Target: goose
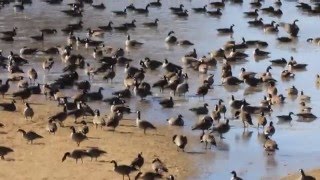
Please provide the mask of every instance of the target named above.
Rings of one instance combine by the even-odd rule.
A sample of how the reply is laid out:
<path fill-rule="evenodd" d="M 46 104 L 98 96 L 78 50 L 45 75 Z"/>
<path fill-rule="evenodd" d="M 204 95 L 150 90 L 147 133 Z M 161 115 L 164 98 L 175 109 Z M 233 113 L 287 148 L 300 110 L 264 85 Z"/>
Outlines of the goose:
<path fill-rule="evenodd" d="M 37 51 L 38 53 L 38 49 L 36 48 L 29 48 L 26 46 L 24 46 L 24 47 L 20 49 L 20 54 L 23 55 L 32 55 L 36 53 Z"/>
<path fill-rule="evenodd" d="M 267 33 L 278 33 L 279 31 L 278 26 L 279 28 L 279 24 L 274 25 L 276 26 L 272 26 L 264 27 L 264 32 Z M 279 37 L 276 39 L 282 42 L 284 39 L 284 38 Z"/>
<path fill-rule="evenodd" d="M 17 133 L 18 132 L 22 133 L 23 137 L 23 138 L 27 140 L 27 144 L 29 141 L 32 145 L 34 140 L 43 138 L 43 137 L 33 131 L 29 131 L 27 132 L 22 129 L 18 129 Z"/>
<path fill-rule="evenodd" d="M 281 0 L 277 0 L 273 3 L 276 5 L 279 6 L 283 5 L 282 4 Z"/>
<path fill-rule="evenodd" d="M 221 1 L 210 2 L 210 4 L 211 6 L 223 8 L 225 5 L 225 0 L 221 0 Z"/>
<path fill-rule="evenodd" d="M 207 11 L 207 14 L 211 16 L 218 17 L 220 17 L 222 15 L 221 8 L 217 8 L 216 10 L 211 11 Z"/>
<path fill-rule="evenodd" d="M 200 99 L 201 95 L 203 97 L 203 101 L 206 94 L 207 94 L 210 87 L 207 80 L 204 80 L 203 83 L 204 84 L 199 87 L 198 88 L 196 94 Z"/>
<path fill-rule="evenodd" d="M 32 36 L 30 38 L 36 41 L 43 41 L 44 39 L 44 34 L 42 31 L 41 34 L 42 35 Z"/>
<path fill-rule="evenodd" d="M 278 91 L 275 85 L 275 82 L 271 82 L 273 81 L 269 82 L 269 86 L 267 88 L 267 93 L 273 95 L 277 95 Z"/>
<path fill-rule="evenodd" d="M 13 36 L 5 36 L 3 37 L 0 38 L 2 41 L 10 42 L 14 41 L 14 40 Z"/>
<path fill-rule="evenodd" d="M 134 90 L 135 95 L 140 97 L 142 102 L 142 100 L 145 100 L 143 99 L 149 95 L 152 95 L 152 92 L 150 91 L 149 84 L 146 86 L 143 85 L 137 82 L 136 78 L 135 80 L 135 85 L 133 90 Z"/>
<path fill-rule="evenodd" d="M 269 52 L 260 50 L 259 48 L 256 48 L 253 53 L 254 56 L 257 57 L 269 57 L 267 56 L 271 53 Z"/>
<path fill-rule="evenodd" d="M 293 63 L 295 62 L 289 61 L 288 64 L 288 68 L 290 71 L 297 70 L 305 70 L 307 66 L 307 64 Z"/>
<path fill-rule="evenodd" d="M 235 86 L 239 85 L 245 81 L 238 79 L 237 77 L 231 76 L 227 76 L 229 77 L 223 77 L 222 80 L 222 84 L 225 85 Z"/>
<path fill-rule="evenodd" d="M 301 176 L 300 175 L 300 180 L 316 180 L 316 178 L 310 175 L 306 175 L 303 169 L 299 169 Z"/>
<path fill-rule="evenodd" d="M 229 104 L 232 108 L 236 109 L 240 109 L 242 105 L 245 105 L 246 106 L 251 104 L 247 103 L 245 99 L 243 100 L 238 100 L 234 98 L 234 95 L 231 95 L 231 101 L 230 99 Z"/>
<path fill-rule="evenodd" d="M 269 27 L 274 27 L 275 22 L 276 23 L 273 19 L 270 24 L 263 24 L 263 29 L 265 29 Z"/>
<path fill-rule="evenodd" d="M 262 6 L 261 1 L 263 0 L 256 0 L 258 1 L 250 2 L 250 5 L 253 7 L 261 7 Z"/>
<path fill-rule="evenodd" d="M 176 90 L 176 94 L 177 92 L 178 96 L 181 96 L 183 93 L 184 97 L 186 93 L 189 92 L 189 85 L 186 79 L 184 80 L 183 81 L 183 82 L 177 85 Z"/>
<path fill-rule="evenodd" d="M 248 17 L 258 17 L 259 16 L 258 11 L 259 13 L 259 9 L 256 9 L 253 11 L 244 12 L 244 14 Z"/>
<path fill-rule="evenodd" d="M 179 113 L 178 117 L 174 117 L 167 119 L 167 122 L 170 124 L 168 125 L 177 126 L 184 126 L 184 120 L 182 118 L 184 117 L 180 114 Z"/>
<path fill-rule="evenodd" d="M 183 46 L 191 46 L 195 44 L 193 43 L 188 40 L 179 40 L 177 44 Z"/>
<path fill-rule="evenodd" d="M 34 84 L 36 80 L 37 80 L 38 76 L 38 74 L 34 68 L 32 68 L 28 71 L 28 75 L 29 77 L 30 83 L 33 81 Z"/>
<path fill-rule="evenodd" d="M 136 9 L 134 5 L 134 4 L 131 3 L 130 5 L 126 6 L 126 7 L 127 10 L 131 10 L 132 11 Z"/>
<path fill-rule="evenodd" d="M 86 94 L 87 99 L 93 101 L 102 100 L 103 98 L 102 90 L 104 90 L 104 89 L 103 87 L 99 87 L 98 91 L 96 92 L 90 92 Z"/>
<path fill-rule="evenodd" d="M 146 172 L 144 173 L 140 172 L 135 176 L 135 180 L 141 179 L 144 180 L 151 180 L 158 179 L 162 179 L 163 175 L 159 173 L 155 172 Z"/>
<path fill-rule="evenodd" d="M 219 99 L 218 104 L 218 111 L 223 114 L 224 114 L 224 118 L 225 118 L 225 114 L 227 110 L 225 105 L 221 103 L 225 102 L 221 99 Z"/>
<path fill-rule="evenodd" d="M 211 53 L 210 51 L 210 56 L 214 58 L 224 58 L 225 56 L 225 50 L 224 50 L 220 48 L 220 49 L 212 51 Z"/>
<path fill-rule="evenodd" d="M 116 75 L 115 71 L 114 70 L 114 65 L 111 65 L 110 68 L 110 70 L 106 72 L 106 73 L 103 77 L 103 79 L 107 80 L 107 84 L 109 82 L 109 78 L 111 83 L 112 83 L 114 78 Z"/>
<path fill-rule="evenodd" d="M 213 119 L 218 122 L 220 121 L 221 117 L 221 115 L 219 109 L 219 105 L 215 105 L 215 107 L 213 111 L 212 110 L 211 115 L 212 119 Z"/>
<path fill-rule="evenodd" d="M 227 120 L 224 122 L 219 122 L 217 125 L 213 126 L 212 131 L 213 132 L 218 132 L 220 136 L 220 139 L 224 139 L 223 134 L 227 133 L 230 130 L 229 119 L 225 119 Z"/>
<path fill-rule="evenodd" d="M 146 57 L 145 56 L 144 60 L 142 60 L 140 61 L 140 65 L 144 68 L 151 69 L 149 70 L 154 70 L 158 68 L 163 65 L 163 63 L 159 61 L 155 60 L 151 60 L 150 58 Z"/>
<path fill-rule="evenodd" d="M 258 127 L 257 127 L 259 130 L 259 126 L 262 126 L 264 130 L 266 128 L 264 128 L 267 123 L 267 120 L 264 114 L 264 112 L 261 112 L 259 117 L 258 118 Z"/>
<path fill-rule="evenodd" d="M 261 84 L 262 83 L 263 83 L 262 77 L 258 78 L 253 77 L 249 77 L 244 79 L 244 83 L 245 83 L 251 87 L 255 87 Z"/>
<path fill-rule="evenodd" d="M 125 32 L 129 30 L 130 29 L 126 26 L 122 25 L 118 26 L 114 26 L 113 29 L 120 32 Z"/>
<path fill-rule="evenodd" d="M 2 160 L 6 159 L 3 157 L 10 153 L 15 151 L 11 148 L 4 146 L 0 146 L 0 155 Z"/>
<path fill-rule="evenodd" d="M 5 111 L 13 112 L 16 111 L 16 106 L 15 105 L 16 101 L 14 100 L 13 100 L 9 103 L 0 103 L 0 110 Z"/>
<path fill-rule="evenodd" d="M 312 109 L 312 108 L 305 105 L 307 104 L 303 101 L 299 103 L 300 105 L 300 112 L 303 113 L 310 113 Z"/>
<path fill-rule="evenodd" d="M 184 153 L 185 145 L 186 147 L 188 141 L 186 136 L 180 135 L 174 135 L 172 138 L 173 143 L 177 146 L 177 151 L 179 151 L 179 149 L 183 151 Z"/>
<path fill-rule="evenodd" d="M 165 86 L 168 85 L 168 81 L 166 77 L 167 76 L 163 76 L 163 78 L 155 82 L 152 86 L 153 87 L 159 87 L 161 93 L 162 92 L 163 92 Z"/>
<path fill-rule="evenodd" d="M 317 118 L 318 117 L 313 114 L 314 113 L 308 112 L 300 112 L 302 113 L 297 113 L 296 116 L 301 119 L 304 120 L 312 120 Z"/>
<path fill-rule="evenodd" d="M 242 180 L 242 178 L 238 177 L 236 172 L 234 171 L 231 172 L 232 175 L 231 180 Z"/>
<path fill-rule="evenodd" d="M 278 10 L 274 10 L 272 13 L 273 16 L 282 16 L 283 14 L 282 10 L 280 9 L 276 9 Z"/>
<path fill-rule="evenodd" d="M 86 150 L 86 151 L 88 155 L 91 159 L 91 162 L 94 157 L 97 162 L 97 158 L 107 153 L 107 152 L 96 147 L 92 147 Z"/>
<path fill-rule="evenodd" d="M 276 39 L 280 42 L 284 43 L 288 43 L 293 41 L 293 38 L 289 37 L 279 37 Z"/>
<path fill-rule="evenodd" d="M 152 124 L 149 122 L 145 120 L 141 120 L 141 113 L 142 112 L 138 111 L 137 112 L 136 124 L 139 129 L 143 129 L 144 130 L 144 134 L 146 134 L 146 130 L 149 129 L 156 129 L 156 127 Z"/>
<path fill-rule="evenodd" d="M 246 79 L 251 77 L 251 78 L 255 76 L 257 73 L 255 72 L 245 71 L 247 70 L 243 67 L 242 66 L 241 71 L 239 75 L 239 78 L 242 80 Z"/>
<path fill-rule="evenodd" d="M 212 117 L 211 117 L 207 115 L 203 117 L 202 117 L 192 126 L 192 130 L 202 130 L 204 133 L 204 131 L 209 129 L 212 125 L 213 124 L 213 120 Z"/>
<path fill-rule="evenodd" d="M 144 163 L 144 159 L 142 155 L 142 152 L 138 153 L 137 157 L 131 162 L 130 166 L 133 168 L 138 169 L 140 170 Z"/>
<path fill-rule="evenodd" d="M 134 28 L 137 26 L 135 24 L 136 20 L 134 19 L 129 23 L 125 23 L 121 25 L 125 26 L 130 29 L 130 28 Z"/>
<path fill-rule="evenodd" d="M 296 24 L 296 22 L 300 21 L 297 19 L 295 19 L 292 24 L 288 23 L 283 23 L 283 26 L 286 32 L 290 34 L 291 36 L 296 37 L 297 37 L 299 30 L 299 28 Z"/>
<path fill-rule="evenodd" d="M 197 13 L 205 13 L 207 11 L 206 7 L 208 6 L 206 5 L 202 6 L 204 7 L 198 8 L 192 8 L 193 11 Z"/>
<path fill-rule="evenodd" d="M 269 61 L 273 64 L 271 65 L 276 65 L 285 66 L 287 63 L 286 59 L 282 58 L 278 59 L 271 60 Z"/>
<path fill-rule="evenodd" d="M 240 113 L 239 116 L 241 119 L 242 120 L 244 129 L 247 127 L 249 126 L 247 125 L 253 125 L 252 120 L 252 118 L 250 114 L 244 110 L 245 106 L 243 104 L 240 109 Z"/>
<path fill-rule="evenodd" d="M 137 47 L 142 45 L 144 44 L 135 40 L 131 40 L 130 37 L 130 35 L 127 35 L 127 40 L 125 41 L 125 45 L 128 47 Z"/>
<path fill-rule="evenodd" d="M 113 97 L 103 99 L 103 102 L 105 102 L 109 104 L 110 105 L 120 105 L 125 103 L 127 102 L 123 99 L 122 98 L 113 96 Z"/>
<path fill-rule="evenodd" d="M 312 99 L 310 98 L 312 97 L 305 95 L 303 91 L 300 91 L 300 97 L 299 95 L 300 102 L 308 102 Z"/>
<path fill-rule="evenodd" d="M 112 11 L 113 14 L 119 16 L 126 16 L 127 14 L 127 8 L 126 8 L 122 11 Z"/>
<path fill-rule="evenodd" d="M 96 4 L 91 4 L 91 6 L 95 9 L 105 9 L 106 8 L 104 4 L 105 3 L 99 3 L 101 4 L 98 4 L 94 5 Z"/>
<path fill-rule="evenodd" d="M 252 21 L 248 21 L 248 23 L 251 27 L 252 26 L 258 27 L 263 26 L 263 19 L 261 18 L 253 20 Z"/>
<path fill-rule="evenodd" d="M 286 90 L 289 96 L 294 96 L 298 95 L 298 91 L 296 87 L 294 86 L 291 87 L 287 89 Z"/>
<path fill-rule="evenodd" d="M 165 165 L 159 158 L 155 158 L 152 162 L 152 163 L 151 165 L 153 170 L 158 173 L 168 172 L 168 169 Z"/>
<path fill-rule="evenodd" d="M 291 114 L 292 115 L 296 115 L 292 112 L 288 112 L 290 113 L 287 115 L 280 115 L 276 117 L 280 120 L 279 121 L 287 122 L 291 122 L 292 120 Z"/>
<path fill-rule="evenodd" d="M 55 134 L 55 133 L 57 130 L 57 126 L 55 122 L 53 121 L 55 120 L 50 119 L 47 124 L 46 128 L 46 132 L 47 131 L 50 133 Z"/>
<path fill-rule="evenodd" d="M 263 146 L 265 150 L 265 151 L 269 152 L 273 152 L 277 150 L 279 150 L 278 146 L 276 142 L 276 141 L 273 140 L 269 138 L 270 137 L 266 135 L 266 137 L 265 135 L 266 140 Z"/>
<path fill-rule="evenodd" d="M 13 93 L 12 96 L 15 98 L 20 98 L 24 103 L 24 100 L 29 98 L 31 96 L 31 92 L 30 89 L 26 88 L 27 89 L 20 90 Z"/>
<path fill-rule="evenodd" d="M 123 104 L 115 105 L 117 104 L 112 104 L 110 108 L 112 112 L 116 112 L 118 111 L 122 113 L 125 113 L 130 114 L 131 112 L 131 110 L 129 106 Z"/>
<path fill-rule="evenodd" d="M 56 34 L 57 32 L 57 30 L 55 29 L 44 28 L 46 29 L 41 29 L 40 31 L 46 34 Z"/>
<path fill-rule="evenodd" d="M 46 59 L 44 62 L 43 60 L 42 67 L 43 69 L 48 71 L 49 72 L 52 68 L 54 64 L 54 62 L 53 58 L 50 58 Z"/>
<path fill-rule="evenodd" d="M 274 7 L 270 6 L 269 7 L 261 8 L 260 10 L 266 13 L 272 13 L 274 11 Z"/>
<path fill-rule="evenodd" d="M 103 119 L 100 115 L 100 112 L 97 108 L 95 111 L 95 115 L 93 119 L 93 125 L 97 126 L 96 127 L 96 128 L 100 125 L 101 128 L 106 125 L 106 123 L 104 119 L 104 117 Z"/>
<path fill-rule="evenodd" d="M 180 4 L 179 7 L 170 7 L 169 9 L 173 12 L 179 12 L 183 11 L 183 9 L 184 5 L 182 4 Z"/>
<path fill-rule="evenodd" d="M 13 27 L 12 31 L 1 31 L 0 33 L 5 36 L 11 37 L 16 36 L 17 33 L 16 32 L 18 28 L 17 27 Z"/>
<path fill-rule="evenodd" d="M 77 146 L 79 146 L 81 142 L 87 139 L 88 139 L 86 135 L 81 132 L 76 132 L 75 128 L 72 126 L 69 128 L 73 131 L 72 132 L 70 136 L 72 141 L 76 142 L 77 144 Z"/>
<path fill-rule="evenodd" d="M 118 165 L 116 161 L 113 160 L 109 162 L 114 164 L 114 168 L 113 170 L 117 173 L 123 176 L 123 180 L 124 180 L 124 176 L 127 176 L 129 179 L 130 180 L 130 178 L 129 174 L 134 171 L 136 171 L 136 169 L 130 166 L 126 165 Z"/>
<path fill-rule="evenodd" d="M 309 38 L 308 37 L 307 42 L 313 43 L 319 45 L 320 43 L 320 37 L 315 37 L 317 38 Z"/>
<path fill-rule="evenodd" d="M 200 141 L 201 143 L 205 143 L 205 148 L 206 150 L 209 143 L 209 149 L 211 149 L 212 145 L 215 146 L 216 146 L 216 142 L 213 134 L 209 132 L 210 133 L 204 133 L 204 131 L 200 137 Z"/>
<path fill-rule="evenodd" d="M 197 115 L 204 115 L 208 114 L 208 107 L 207 109 L 208 105 L 207 103 L 203 103 L 205 104 L 202 106 L 192 108 L 188 109 L 193 112 Z"/>
<path fill-rule="evenodd" d="M 220 33 L 227 34 L 231 34 L 235 31 L 233 31 L 234 24 L 233 24 L 229 27 L 231 28 L 220 28 L 216 30 Z"/>
<path fill-rule="evenodd" d="M 78 149 L 74 150 L 70 153 L 71 152 L 66 152 L 63 157 L 62 160 L 63 163 L 66 159 L 68 157 L 76 160 L 76 164 L 78 161 L 78 159 L 81 159 L 82 164 L 83 162 L 83 158 L 89 155 L 88 154 L 85 150 L 76 150 Z"/>
<path fill-rule="evenodd" d="M 162 5 L 160 1 L 161 0 L 157 0 L 153 2 L 151 2 L 148 4 L 152 7 L 161 7 Z"/>
<path fill-rule="evenodd" d="M 30 117 L 31 121 L 34 115 L 34 112 L 32 108 L 30 107 L 29 103 L 25 103 L 26 108 L 25 108 L 23 113 L 25 117 L 26 121 L 28 117 Z"/>
<path fill-rule="evenodd" d="M 177 38 L 171 34 L 174 34 L 174 31 L 170 31 L 168 34 L 168 35 L 165 40 L 166 43 L 168 43 L 172 44 L 177 42 Z"/>
<path fill-rule="evenodd" d="M 182 69 L 182 67 L 173 63 L 169 62 L 166 58 L 163 62 L 162 67 L 163 68 L 167 71 L 170 72 L 174 72 L 181 71 Z"/>
<path fill-rule="evenodd" d="M 158 25 L 158 23 L 159 19 L 157 18 L 153 21 L 155 22 L 147 22 L 143 23 L 144 26 L 151 27 L 157 27 Z"/>
<path fill-rule="evenodd" d="M 174 12 L 172 13 L 178 17 L 188 17 L 188 10 L 182 10 L 184 11 Z"/>
<path fill-rule="evenodd" d="M 145 8 L 144 9 L 142 8 L 135 8 L 134 11 L 135 12 L 139 14 L 148 14 L 149 12 L 148 7 L 149 9 L 150 4 L 147 4 Z"/>
<path fill-rule="evenodd" d="M 89 28 L 86 30 L 88 31 L 87 35 L 90 37 L 100 37 L 104 35 L 104 30 L 100 29 L 101 28 L 97 29 L 93 29 Z"/>
<path fill-rule="evenodd" d="M 110 116 L 109 114 L 108 117 L 106 121 L 106 125 L 107 127 L 111 127 L 113 128 L 113 132 L 115 132 L 115 128 L 119 125 L 119 121 L 122 119 L 123 115 L 123 113 L 121 113 L 118 109 L 117 111 L 113 112 L 115 111 L 111 112 Z"/>
<path fill-rule="evenodd" d="M 160 105 L 164 108 L 172 108 L 174 106 L 174 102 L 172 97 L 168 98 L 170 99 L 164 99 L 159 102 Z"/>

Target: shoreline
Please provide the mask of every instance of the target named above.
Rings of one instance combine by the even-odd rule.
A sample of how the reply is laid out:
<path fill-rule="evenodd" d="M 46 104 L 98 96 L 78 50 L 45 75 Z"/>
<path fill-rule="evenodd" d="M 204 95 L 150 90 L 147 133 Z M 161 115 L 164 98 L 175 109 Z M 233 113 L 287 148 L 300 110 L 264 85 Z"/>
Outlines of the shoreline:
<path fill-rule="evenodd" d="M 1 133 L 1 145 L 12 148 L 15 151 L 5 156 L 5 161 L 1 161 L 0 167 L 3 171 L 0 174 L 4 179 L 11 177 L 18 179 L 68 179 L 72 178 L 79 179 L 122 179 L 122 176 L 113 171 L 113 165 L 108 161 L 115 160 L 120 164 L 129 165 L 134 158 L 141 152 L 145 160 L 141 172 L 152 171 L 151 166 L 152 160 L 157 157 L 164 162 L 170 171 L 163 176 L 166 177 L 172 174 L 177 179 L 188 179 L 188 177 L 195 176 L 199 173 L 196 168 L 188 166 L 193 160 L 190 153 L 177 152 L 176 146 L 172 142 L 172 138 L 175 128 L 169 128 L 163 125 L 156 125 L 157 131 L 147 131 L 147 135 L 144 135 L 142 131 L 135 127 L 135 123 L 125 116 L 121 122 L 115 133 L 106 129 L 95 129 L 91 123 L 88 123 L 89 131 L 87 135 L 89 139 L 82 142 L 79 147 L 70 138 L 71 131 L 68 127 L 73 125 L 73 117 L 69 117 L 64 123 L 65 127 L 61 128 L 58 124 L 58 129 L 55 135 L 47 133 L 45 129 L 48 117 L 62 110 L 62 107 L 57 107 L 56 102 L 48 101 L 42 104 L 45 100 L 44 95 L 32 95 L 28 102 L 34 110 L 35 115 L 32 121 L 24 119 L 22 112 L 24 108 L 24 104 L 18 99 L 16 103 L 17 108 L 16 112 L 1 112 L 2 118 L 1 123 L 5 124 L 5 127 L 0 129 Z M 97 162 L 88 158 L 83 158 L 83 165 L 80 160 L 76 165 L 75 159 L 67 158 L 64 162 L 60 162 L 65 152 L 70 152 L 76 149 L 86 149 L 89 147 L 98 147 L 108 153 L 98 158 Z M 33 145 L 27 144 L 20 133 L 16 131 L 21 128 L 27 131 L 32 130 L 44 137 L 43 139 L 35 140 Z M 133 180 L 138 171 L 130 174 L 130 178 Z M 92 122 L 92 116 L 85 119 L 88 122 Z M 6 96 L 5 102 L 9 102 L 8 96 Z M 80 123 L 75 126 L 81 126 Z"/>

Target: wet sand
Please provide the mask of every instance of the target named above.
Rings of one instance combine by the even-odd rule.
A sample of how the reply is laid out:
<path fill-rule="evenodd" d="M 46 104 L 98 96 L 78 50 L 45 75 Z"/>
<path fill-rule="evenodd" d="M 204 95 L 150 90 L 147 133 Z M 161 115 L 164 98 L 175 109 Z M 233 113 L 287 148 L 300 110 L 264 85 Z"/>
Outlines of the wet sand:
<path fill-rule="evenodd" d="M 141 170 L 142 172 L 151 171 L 151 162 L 155 157 L 159 157 L 167 166 L 170 172 L 164 176 L 172 174 L 178 179 L 185 179 L 191 174 L 196 173 L 196 169 L 187 165 L 191 163 L 191 158 L 192 154 L 180 152 L 177 152 L 175 147 L 171 140 L 174 129 L 169 129 L 165 126 L 157 126 L 157 131 L 150 131 L 145 135 L 135 127 L 135 115 L 129 115 L 133 118 L 121 121 L 119 126 L 114 133 L 105 129 L 95 129 L 92 124 L 88 124 L 90 129 L 87 135 L 90 139 L 81 143 L 79 147 L 70 138 L 71 130 L 67 127 L 73 124 L 73 118 L 69 118 L 65 121 L 64 128 L 59 127 L 55 135 L 47 133 L 45 129 L 48 117 L 53 114 L 62 110 L 55 102 L 45 102 L 43 95 L 33 95 L 29 101 L 31 106 L 35 112 L 35 116 L 32 121 L 26 121 L 21 113 L 24 108 L 21 101 L 17 101 L 17 112 L 1 112 L 1 120 L 6 126 L 0 129 L 0 141 L 1 145 L 13 148 L 14 152 L 6 156 L 4 161 L 0 161 L 0 167 L 2 170 L 0 173 L 1 179 L 32 179 L 122 179 L 122 177 L 113 171 L 113 165 L 107 161 L 115 160 L 120 164 L 124 164 L 129 165 L 139 152 L 143 152 L 145 163 Z M 61 160 L 64 153 L 76 149 L 86 149 L 89 147 L 98 147 L 103 150 L 107 151 L 107 154 L 91 162 L 89 157 L 85 158 L 82 165 L 80 159 L 76 165 L 75 159 L 68 159 L 62 163 Z M 44 137 L 43 139 L 36 140 L 33 145 L 27 144 L 20 133 L 16 132 L 19 127 L 25 130 L 32 130 Z M 131 175 L 131 180 L 138 173 L 134 171 Z M 91 122 L 92 118 L 88 117 L 86 121 Z"/>

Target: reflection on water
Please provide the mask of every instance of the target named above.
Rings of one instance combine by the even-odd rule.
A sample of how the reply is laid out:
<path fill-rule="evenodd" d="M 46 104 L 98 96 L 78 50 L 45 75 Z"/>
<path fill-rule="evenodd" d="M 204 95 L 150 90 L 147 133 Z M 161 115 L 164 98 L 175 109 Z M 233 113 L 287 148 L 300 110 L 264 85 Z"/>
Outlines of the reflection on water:
<path fill-rule="evenodd" d="M 240 72 L 241 67 L 257 72 L 261 75 L 270 64 L 269 60 L 281 58 L 289 59 L 291 55 L 300 62 L 309 64 L 305 71 L 296 71 L 295 79 L 285 80 L 280 79 L 283 66 L 274 66 L 270 71 L 278 81 L 277 91 L 286 95 L 285 89 L 295 85 L 299 90 L 303 89 L 308 94 L 313 95 L 310 106 L 315 110 L 320 108 L 318 92 L 319 87 L 314 85 L 315 74 L 318 73 L 318 58 L 320 54 L 318 46 L 306 42 L 307 38 L 318 36 L 319 23 L 318 18 L 297 11 L 294 2 L 283 2 L 282 10 L 284 15 L 280 17 L 271 17 L 262 12 L 263 22 L 291 22 L 295 19 L 299 19 L 300 35 L 293 43 L 279 43 L 276 38 L 288 35 L 280 28 L 278 35 L 264 33 L 262 29 L 248 27 L 248 18 L 242 18 L 242 12 L 252 10 L 248 2 L 241 4 L 228 4 L 222 11 L 223 15 L 219 18 L 212 18 L 205 14 L 190 12 L 188 18 L 178 18 L 170 13 L 168 7 L 177 6 L 182 2 L 187 10 L 196 7 L 201 7 L 211 1 L 191 0 L 178 1 L 163 0 L 161 8 L 150 8 L 149 15 L 136 15 L 129 11 L 126 17 L 116 16 L 110 12 L 114 10 L 122 10 L 126 5 L 133 3 L 138 7 L 143 7 L 150 1 L 144 0 L 136 0 L 124 1 L 110 0 L 105 2 L 107 9 L 102 11 L 94 11 L 91 6 L 85 4 L 85 11 L 82 19 L 85 29 L 89 27 L 93 29 L 106 24 L 111 20 L 115 26 L 130 22 L 135 18 L 137 27 L 128 31 L 132 38 L 145 43 L 141 48 L 125 48 L 127 57 L 135 60 L 130 64 L 139 68 L 139 60 L 145 57 L 161 61 L 166 57 L 171 63 L 182 64 L 181 57 L 195 47 L 199 56 L 206 55 L 213 50 L 219 49 L 226 41 L 231 40 L 242 42 L 242 36 L 249 40 L 258 39 L 266 42 L 270 45 L 262 50 L 270 52 L 270 58 L 253 58 L 253 48 L 244 51 L 251 56 L 245 61 L 231 65 L 236 77 Z M 285 105 L 274 105 L 272 117 L 267 117 L 268 121 L 276 121 L 276 133 L 273 137 L 279 145 L 280 150 L 273 155 L 265 155 L 262 145 L 264 141 L 255 126 L 243 132 L 242 122 L 238 120 L 231 121 L 232 128 L 223 140 L 217 140 L 217 147 L 210 150 L 204 150 L 203 145 L 199 143 L 199 132 L 191 132 L 190 127 L 198 118 L 192 113 L 186 109 L 204 104 L 202 100 L 195 96 L 196 89 L 201 85 L 206 76 L 189 69 L 183 69 L 188 72 L 190 88 L 186 97 L 176 97 L 175 109 L 164 109 L 158 104 L 159 100 L 170 95 L 169 89 L 162 95 L 158 90 L 154 89 L 155 98 L 148 97 L 146 101 L 135 101 L 139 98 L 128 99 L 128 103 L 134 110 L 143 110 L 142 114 L 143 118 L 161 124 L 166 124 L 166 118 L 175 116 L 179 113 L 183 114 L 185 121 L 185 127 L 176 129 L 177 132 L 187 133 L 191 140 L 186 149 L 195 161 L 195 167 L 199 167 L 201 174 L 189 179 L 225 179 L 230 177 L 230 170 L 237 170 L 240 176 L 246 179 L 256 179 L 268 177 L 278 177 L 301 168 L 301 160 L 308 160 L 305 169 L 317 167 L 320 149 L 319 142 L 316 138 L 320 135 L 318 129 L 320 124 L 317 120 L 305 122 L 297 122 L 295 116 L 290 125 L 277 122 L 276 115 L 285 114 L 290 111 L 297 112 L 299 108 L 297 97 L 289 97 Z M 12 4 L 0 10 L 0 31 L 9 30 L 14 26 L 18 26 L 18 34 L 13 42 L 0 42 L 0 47 L 7 56 L 12 49 L 16 54 L 21 47 L 25 46 L 43 49 L 67 43 L 67 35 L 59 31 L 70 23 L 76 23 L 81 18 L 74 18 L 66 16 L 59 11 L 67 9 L 66 4 L 72 1 L 66 1 L 59 5 L 50 6 L 42 1 L 35 1 L 32 6 L 26 5 L 25 11 L 15 11 Z M 227 105 L 232 94 L 240 99 L 244 98 L 253 105 L 258 105 L 265 94 L 262 87 L 251 88 L 246 85 L 232 86 L 220 86 L 221 82 L 220 78 L 222 61 L 218 60 L 217 68 L 211 66 L 208 71 L 215 75 L 214 89 L 210 90 L 205 99 L 211 111 L 216 103 L 216 100 L 222 98 Z M 56 62 L 50 73 L 43 73 L 40 63 L 48 56 L 39 54 L 35 56 L 24 56 L 32 62 L 23 68 L 25 72 L 33 66 L 40 74 L 40 83 L 51 82 L 62 73 L 61 69 L 65 66 L 60 60 L 60 56 L 52 56 Z M 116 68 L 117 76 L 111 85 L 102 80 L 102 75 L 95 76 L 92 82 L 92 91 L 96 91 L 101 86 L 105 87 L 103 93 L 105 97 L 110 97 L 112 92 L 123 88 L 124 68 L 120 66 Z M 103 40 L 106 46 L 111 46 L 115 48 L 124 47 L 127 33 L 113 31 L 105 33 L 103 37 L 94 37 L 93 40 Z M 179 40 L 186 39 L 196 44 L 191 47 L 186 47 L 166 44 L 164 40 L 170 30 L 175 31 L 175 35 Z M 39 43 L 32 40 L 28 37 L 40 34 L 39 30 L 45 28 L 56 28 L 59 32 L 55 35 L 45 35 L 44 42 Z M 81 46 L 75 47 L 74 54 L 81 53 L 95 68 L 98 64 L 92 56 L 92 50 Z M 162 69 L 150 72 L 148 70 L 146 81 L 151 83 L 161 78 Z M 233 36 L 217 34 L 216 29 L 230 26 L 230 24 L 235 24 Z M 145 28 L 141 23 L 153 21 L 156 17 L 160 20 L 158 28 Z M 108 112 L 110 108 L 101 102 L 89 104 L 103 112 Z M 86 38 L 86 31 L 75 31 L 75 37 Z M 72 95 L 77 91 L 73 88 L 64 90 L 66 95 Z M 273 1 L 264 1 L 263 7 L 273 6 Z M 84 71 L 79 71 L 80 79 L 88 79 Z M 1 70 L 0 74 L 3 80 L 8 75 L 5 70 Z M 227 117 L 233 117 L 233 113 L 228 108 Z M 135 115 L 126 115 L 126 118 L 135 118 Z M 256 171 L 249 171 L 252 167 Z M 208 10 L 214 10 L 210 6 Z"/>

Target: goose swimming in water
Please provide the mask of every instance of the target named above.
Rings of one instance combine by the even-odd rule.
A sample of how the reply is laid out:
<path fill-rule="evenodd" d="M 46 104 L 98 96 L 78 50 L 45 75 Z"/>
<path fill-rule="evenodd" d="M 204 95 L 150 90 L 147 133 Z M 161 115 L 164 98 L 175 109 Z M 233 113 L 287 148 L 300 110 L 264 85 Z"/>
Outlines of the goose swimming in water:
<path fill-rule="evenodd" d="M 135 40 L 131 40 L 130 35 L 127 35 L 127 40 L 125 41 L 125 45 L 128 47 L 137 47 L 142 45 L 144 44 Z"/>

